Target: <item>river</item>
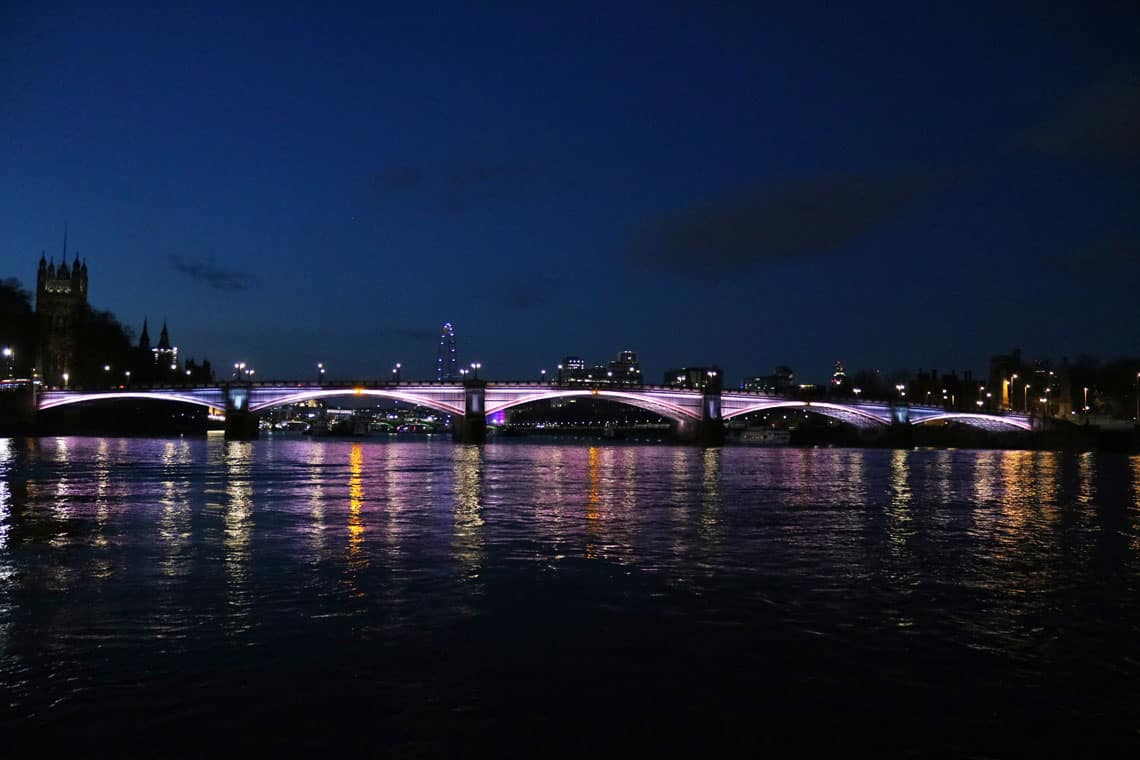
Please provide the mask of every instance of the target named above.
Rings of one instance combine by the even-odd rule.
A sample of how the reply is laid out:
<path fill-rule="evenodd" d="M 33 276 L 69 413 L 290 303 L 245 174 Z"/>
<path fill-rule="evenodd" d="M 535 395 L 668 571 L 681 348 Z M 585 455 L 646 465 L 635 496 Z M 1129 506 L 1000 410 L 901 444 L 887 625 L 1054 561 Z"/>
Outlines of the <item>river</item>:
<path fill-rule="evenodd" d="M 81 746 L 87 754 L 353 750 L 399 756 L 600 754 L 818 751 L 836 755 L 860 749 L 886 756 L 1021 756 L 1027 752 L 1140 750 L 1140 456 L 1089 452 L 768 448 L 506 442 L 464 447 L 444 440 L 351 442 L 275 436 L 240 444 L 213 436 L 184 439 L 104 438 L 0 439 L 0 687 L 5 741 Z"/>

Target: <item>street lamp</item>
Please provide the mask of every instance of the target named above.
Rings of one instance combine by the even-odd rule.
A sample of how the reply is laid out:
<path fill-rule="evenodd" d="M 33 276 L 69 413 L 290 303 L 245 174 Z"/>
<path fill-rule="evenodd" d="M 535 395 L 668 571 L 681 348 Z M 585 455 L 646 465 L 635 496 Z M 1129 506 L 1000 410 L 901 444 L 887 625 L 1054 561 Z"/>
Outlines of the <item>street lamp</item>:
<path fill-rule="evenodd" d="M 1028 396 L 1028 391 L 1031 387 L 1028 383 L 1023 386 L 1023 411 L 1028 415 L 1028 404 L 1027 400 Z"/>
<path fill-rule="evenodd" d="M 541 371 L 540 369 L 540 382 L 544 384 L 545 384 L 547 371 L 546 369 L 542 369 Z"/>
<path fill-rule="evenodd" d="M 3 356 L 6 360 L 7 366 L 7 375 L 10 379 L 14 377 L 14 359 L 15 351 L 10 347 L 3 347 L 2 352 Z"/>
<path fill-rule="evenodd" d="M 1083 387 L 1084 399 L 1084 404 L 1085 420 L 1086 426 L 1088 423 L 1088 416 L 1089 411 L 1088 398 L 1088 386 Z"/>
<path fill-rule="evenodd" d="M 402 367 L 401 363 L 397 362 L 393 369 L 393 373 L 396 383 L 400 383 L 400 371 Z"/>
<path fill-rule="evenodd" d="M 478 371 L 482 366 L 480 362 L 475 362 L 471 364 L 472 374 L 474 379 L 478 379 Z"/>
<path fill-rule="evenodd" d="M 124 371 L 125 379 L 125 385 L 129 387 L 130 383 L 131 372 L 130 370 L 126 370 Z"/>
<path fill-rule="evenodd" d="M 62 375 L 63 384 L 65 388 L 67 387 L 69 379 L 70 376 L 68 372 L 63 372 Z"/>
<path fill-rule="evenodd" d="M 1013 400 L 1012 392 L 1013 394 L 1014 381 L 1020 376 L 1016 373 L 1013 373 L 1010 377 L 1008 391 L 1007 396 L 1008 402 L 1008 407 L 1011 412 L 1013 409 Z"/>
<path fill-rule="evenodd" d="M 323 383 L 323 379 L 325 372 L 325 367 L 322 362 L 318 362 L 316 366 L 317 370 L 317 380 L 319 386 Z"/>

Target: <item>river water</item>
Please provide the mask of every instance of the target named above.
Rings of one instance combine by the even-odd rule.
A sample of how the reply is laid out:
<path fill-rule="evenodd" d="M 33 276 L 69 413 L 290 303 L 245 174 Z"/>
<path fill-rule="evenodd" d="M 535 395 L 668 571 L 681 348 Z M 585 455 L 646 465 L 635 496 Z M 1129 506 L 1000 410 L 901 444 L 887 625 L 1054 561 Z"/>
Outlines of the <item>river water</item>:
<path fill-rule="evenodd" d="M 1020 756 L 1029 751 L 1135 751 L 1140 740 L 1140 457 L 1118 454 L 1003 451 L 822 449 L 503 443 L 467 447 L 446 441 L 315 441 L 277 436 L 246 444 L 211 437 L 194 439 L 63 438 L 0 439 L 0 683 L 3 741 L 81 745 L 88 754 L 232 752 L 267 748 L 294 753 L 347 749 L 400 756 L 676 753 L 869 750 L 884 756 Z"/>

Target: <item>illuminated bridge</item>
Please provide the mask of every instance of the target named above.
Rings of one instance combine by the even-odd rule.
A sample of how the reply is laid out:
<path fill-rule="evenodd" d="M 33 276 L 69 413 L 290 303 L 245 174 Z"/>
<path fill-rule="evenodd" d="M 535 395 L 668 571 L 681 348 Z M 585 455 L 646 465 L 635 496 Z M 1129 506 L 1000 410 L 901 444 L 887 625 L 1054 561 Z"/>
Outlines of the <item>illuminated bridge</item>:
<path fill-rule="evenodd" d="M 35 400 L 38 411 L 96 401 L 141 399 L 185 403 L 225 410 L 227 438 L 251 438 L 257 435 L 257 414 L 277 406 L 327 398 L 354 396 L 393 400 L 426 407 L 452 417 L 455 436 L 458 440 L 479 441 L 485 436 L 486 417 L 520 405 L 555 399 L 599 398 L 640 408 L 677 422 L 680 437 L 698 442 L 716 442 L 722 438 L 724 421 L 744 415 L 771 410 L 802 409 L 865 429 L 952 421 L 992 431 L 1031 431 L 1031 420 L 1027 415 L 968 413 L 934 407 L 856 400 L 842 401 L 805 401 L 755 392 L 731 390 L 719 391 L 690 390 L 659 386 L 599 387 L 564 386 L 541 383 L 467 381 L 460 383 L 409 382 L 313 385 L 306 383 L 232 383 L 206 386 L 96 390 L 49 390 L 40 392 Z"/>

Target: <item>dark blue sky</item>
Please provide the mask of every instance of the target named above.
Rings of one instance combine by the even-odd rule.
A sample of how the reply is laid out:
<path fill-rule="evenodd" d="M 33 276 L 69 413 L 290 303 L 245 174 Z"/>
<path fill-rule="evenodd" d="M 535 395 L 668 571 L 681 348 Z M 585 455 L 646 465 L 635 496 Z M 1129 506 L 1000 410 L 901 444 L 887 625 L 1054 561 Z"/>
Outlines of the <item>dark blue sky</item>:
<path fill-rule="evenodd" d="M 984 368 L 989 355 L 1020 346 L 1032 355 L 1140 354 L 1140 15 L 1134 3 L 1011 6 L 899 3 L 836 11 L 832 4 L 741 4 L 735 9 L 606 3 L 540 7 L 531 3 L 311 5 L 243 10 L 198 3 L 103 7 L 15 3 L 0 15 L 0 227 L 4 235 L 1 273 L 32 285 L 40 250 L 58 255 L 66 220 L 72 246 L 89 261 L 91 300 L 134 328 L 166 319 L 181 350 L 223 366 L 242 358 L 267 377 L 305 376 L 321 360 L 338 376 L 383 376 L 400 360 L 407 376 L 429 376 L 440 323 L 455 322 L 462 361 L 481 360 L 489 377 L 531 377 L 569 353 L 600 362 L 627 348 L 639 351 L 649 380 L 677 365 L 720 362 L 732 382 L 788 362 L 806 379 L 823 379 L 837 358 L 850 368 Z"/>

